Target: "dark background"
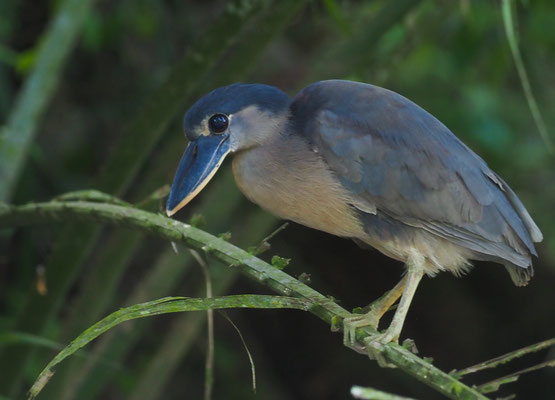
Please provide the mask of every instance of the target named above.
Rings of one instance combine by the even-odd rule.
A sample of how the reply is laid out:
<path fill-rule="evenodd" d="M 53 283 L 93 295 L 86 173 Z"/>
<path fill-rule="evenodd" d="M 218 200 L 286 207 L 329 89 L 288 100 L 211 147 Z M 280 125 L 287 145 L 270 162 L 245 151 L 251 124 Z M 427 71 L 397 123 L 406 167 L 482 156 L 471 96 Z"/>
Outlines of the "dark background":
<path fill-rule="evenodd" d="M 534 123 L 507 43 L 499 1 L 315 1 L 304 6 L 269 43 L 261 43 L 260 54 L 230 73 L 222 60 L 222 72 L 205 78 L 196 95 L 186 99 L 144 161 L 138 162 L 129 189 L 113 192 L 134 203 L 170 181 L 186 144 L 181 128 L 182 115 L 199 95 L 217 86 L 238 80 L 274 84 L 292 95 L 310 82 L 332 78 L 357 80 L 387 87 L 408 97 L 438 117 L 512 186 L 544 233 L 534 278 L 527 287 L 517 289 L 501 266 L 478 262 L 472 272 L 460 280 L 446 273 L 421 282 L 402 334 L 415 340 L 421 355 L 432 357 L 436 366 L 446 371 L 465 367 L 507 352 L 555 336 L 555 163 Z M 106 169 L 107 161 L 134 131 L 133 123 L 154 95 L 187 50 L 219 22 L 227 1 L 198 1 L 98 0 L 88 15 L 80 39 L 68 59 L 55 94 L 40 124 L 12 202 L 42 201 L 71 190 L 99 188 L 97 175 L 117 173 Z M 0 374 L 4 376 L 0 395 L 18 399 L 60 347 L 103 316 L 124 306 L 171 295 L 203 296 L 203 275 L 184 247 L 176 256 L 166 242 L 119 228 L 104 228 L 81 259 L 70 254 L 55 263 L 51 258 L 67 228 L 63 224 L 3 231 L 0 240 Z M 313 316 L 299 311 L 234 310 L 227 313 L 240 329 L 255 361 L 258 386 L 256 396 L 252 394 L 249 361 L 236 331 L 224 318 L 216 314 L 215 398 L 308 399 L 347 399 L 353 383 L 421 399 L 442 398 L 400 371 L 378 368 L 375 362 L 342 347 L 342 337 Z M 203 314 L 154 317 L 122 325 L 86 347 L 83 353 L 63 362 L 39 399 L 202 398 L 206 338 Z M 403 266 L 377 252 L 361 250 L 352 242 L 292 224 L 274 239 L 264 259 L 276 254 L 293 260 L 286 270 L 292 275 L 311 274 L 311 286 L 349 308 L 366 305 L 396 283 Z M 60 2 L 2 0 L 0 12 L 0 124 L 6 121 L 20 88 L 30 71 L 44 30 Z M 551 135 L 555 126 L 555 4 L 552 0 L 517 1 L 516 14 L 520 47 L 531 85 Z M 280 223 L 243 199 L 233 183 L 228 160 L 209 187 L 176 217 L 187 222 L 195 212 L 204 215 L 204 229 L 213 233 L 232 232 L 231 241 L 245 248 L 256 244 Z M 525 375 L 496 394 L 500 397 L 515 393 L 519 399 L 553 399 L 555 371 L 548 368 Z M 209 259 L 216 289 L 221 294 L 270 292 Z M 545 352 L 464 380 L 478 384 L 553 357 Z M 67 287 L 58 298 L 50 298 L 63 273 L 51 265 L 76 265 Z M 46 295 L 37 294 L 37 266 L 47 266 Z M 247 21 L 252 28 L 238 42 L 260 41 L 258 21 Z M 216 52 L 224 43 L 210 43 Z M 90 228 L 79 224 L 76 233 Z"/>

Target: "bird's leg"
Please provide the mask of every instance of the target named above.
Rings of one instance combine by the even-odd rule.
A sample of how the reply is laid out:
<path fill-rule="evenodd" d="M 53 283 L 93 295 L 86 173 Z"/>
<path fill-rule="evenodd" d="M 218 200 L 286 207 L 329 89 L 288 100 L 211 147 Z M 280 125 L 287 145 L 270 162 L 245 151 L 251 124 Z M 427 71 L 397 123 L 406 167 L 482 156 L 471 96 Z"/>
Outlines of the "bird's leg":
<path fill-rule="evenodd" d="M 400 281 L 390 290 L 381 297 L 369 305 L 369 311 L 365 314 L 365 318 L 369 321 L 371 326 L 378 328 L 379 322 L 383 316 L 393 305 L 402 295 L 406 285 L 407 281 L 407 275 L 404 275 Z"/>
<path fill-rule="evenodd" d="M 408 310 L 414 296 L 417 287 L 424 273 L 424 267 L 425 261 L 423 255 L 414 250 L 407 261 L 407 278 L 406 285 L 403 291 L 399 305 L 394 315 L 391 323 L 385 332 L 374 336 L 368 337 L 364 340 L 369 353 L 380 362 L 380 351 L 383 345 L 392 342 L 397 342 L 399 338 Z"/>
<path fill-rule="evenodd" d="M 390 290 L 377 300 L 370 304 L 370 311 L 365 314 L 353 315 L 343 320 L 344 330 L 344 344 L 350 347 L 355 346 L 356 336 L 356 329 L 365 326 L 370 326 L 377 330 L 381 318 L 399 298 L 402 294 L 406 285 L 407 279 L 407 275 L 404 275 L 400 281 Z"/>

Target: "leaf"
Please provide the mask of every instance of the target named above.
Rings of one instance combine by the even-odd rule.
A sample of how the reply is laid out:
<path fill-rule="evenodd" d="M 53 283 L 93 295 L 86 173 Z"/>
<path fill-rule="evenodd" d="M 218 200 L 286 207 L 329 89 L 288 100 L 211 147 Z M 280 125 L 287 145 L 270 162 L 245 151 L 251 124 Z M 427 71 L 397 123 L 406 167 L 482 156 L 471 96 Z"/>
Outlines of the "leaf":
<path fill-rule="evenodd" d="M 291 259 L 284 258 L 277 255 L 274 255 L 271 260 L 271 263 L 272 265 L 280 270 L 282 270 L 290 263 Z"/>
<path fill-rule="evenodd" d="M 86 330 L 55 356 L 40 374 L 29 391 L 29 399 L 35 398 L 40 392 L 54 373 L 53 368 L 66 358 L 108 330 L 128 320 L 169 313 L 188 311 L 203 311 L 211 309 L 238 308 L 255 308 L 270 309 L 283 308 L 307 310 L 308 306 L 307 302 L 295 298 L 280 296 L 256 295 L 238 295 L 209 298 L 168 297 L 127 307 L 114 312 Z"/>

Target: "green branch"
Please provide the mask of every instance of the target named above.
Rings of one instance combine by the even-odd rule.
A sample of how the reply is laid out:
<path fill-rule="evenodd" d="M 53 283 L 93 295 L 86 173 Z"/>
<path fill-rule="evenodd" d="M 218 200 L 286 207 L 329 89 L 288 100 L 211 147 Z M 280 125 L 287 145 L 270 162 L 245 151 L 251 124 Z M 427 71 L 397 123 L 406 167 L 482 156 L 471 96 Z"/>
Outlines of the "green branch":
<path fill-rule="evenodd" d="M 34 203 L 18 206 L 0 204 L 0 226 L 22 226 L 40 223 L 62 222 L 69 220 L 78 220 L 91 222 L 117 224 L 142 230 L 171 241 L 182 242 L 193 248 L 204 251 L 216 258 L 238 269 L 244 274 L 283 295 L 296 297 L 308 303 L 308 311 L 330 324 L 340 326 L 340 321 L 351 314 L 328 298 L 285 273 L 235 246 L 194 227 L 166 217 L 137 209 L 118 205 L 81 201 L 53 201 L 42 203 Z M 418 357 L 400 345 L 392 343 L 383 346 L 382 353 L 386 361 L 390 363 L 441 393 L 452 399 L 488 399 L 477 391 Z M 369 328 L 357 330 L 357 339 L 361 341 L 376 332 Z"/>

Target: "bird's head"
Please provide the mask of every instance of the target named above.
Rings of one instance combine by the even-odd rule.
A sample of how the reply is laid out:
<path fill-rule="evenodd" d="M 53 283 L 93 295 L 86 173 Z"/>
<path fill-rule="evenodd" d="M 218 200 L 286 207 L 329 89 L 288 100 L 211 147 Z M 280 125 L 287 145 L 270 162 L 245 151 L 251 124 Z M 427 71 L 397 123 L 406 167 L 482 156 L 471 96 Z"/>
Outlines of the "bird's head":
<path fill-rule="evenodd" d="M 227 155 L 262 145 L 278 128 L 279 123 L 287 113 L 290 100 L 289 96 L 275 87 L 259 84 L 235 84 L 216 89 L 199 99 L 187 112 L 184 119 L 184 130 L 189 143 L 177 169 L 166 206 L 166 212 L 170 216 L 176 213 L 197 195 L 214 175 Z"/>

